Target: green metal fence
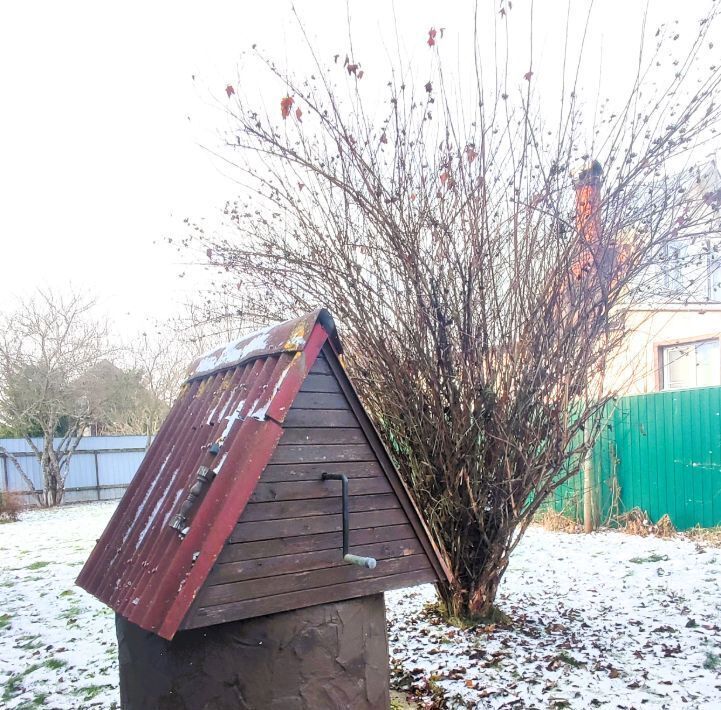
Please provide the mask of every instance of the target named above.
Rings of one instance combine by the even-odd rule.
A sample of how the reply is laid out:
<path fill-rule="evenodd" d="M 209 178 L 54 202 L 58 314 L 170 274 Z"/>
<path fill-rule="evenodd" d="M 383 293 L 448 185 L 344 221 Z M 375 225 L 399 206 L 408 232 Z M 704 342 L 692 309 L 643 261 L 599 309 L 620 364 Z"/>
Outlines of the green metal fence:
<path fill-rule="evenodd" d="M 654 522 L 667 513 L 678 530 L 683 530 L 698 525 L 705 527 L 721 525 L 721 387 L 708 387 L 623 397 L 606 410 L 603 432 L 593 450 L 592 463 L 597 484 L 594 493 L 599 505 L 601 520 L 636 507 L 643 509 Z M 556 490 L 553 501 L 553 508 L 581 520 L 583 511 L 583 475 L 579 474 Z"/>

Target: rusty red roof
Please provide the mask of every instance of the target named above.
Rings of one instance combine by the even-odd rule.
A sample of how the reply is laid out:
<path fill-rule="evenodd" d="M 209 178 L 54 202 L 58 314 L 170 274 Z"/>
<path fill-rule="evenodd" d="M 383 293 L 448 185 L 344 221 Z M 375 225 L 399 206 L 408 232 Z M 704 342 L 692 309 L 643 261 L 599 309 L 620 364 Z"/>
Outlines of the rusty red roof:
<path fill-rule="evenodd" d="M 105 530 L 77 579 L 79 585 L 135 624 L 169 639 L 174 635 L 237 522 L 282 434 L 281 423 L 326 340 L 340 354 L 341 348 L 330 313 L 322 309 L 301 318 L 263 330 L 205 355 L 191 366 L 186 383 Z M 198 504 L 187 526 L 170 527 L 193 487 L 201 497 L 205 479 L 216 478 Z"/>

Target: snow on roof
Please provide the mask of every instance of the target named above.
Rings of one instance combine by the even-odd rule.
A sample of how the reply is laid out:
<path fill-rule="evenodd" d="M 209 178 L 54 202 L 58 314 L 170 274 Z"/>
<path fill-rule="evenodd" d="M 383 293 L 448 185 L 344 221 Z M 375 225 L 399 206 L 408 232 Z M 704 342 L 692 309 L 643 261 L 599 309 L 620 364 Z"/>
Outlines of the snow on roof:
<path fill-rule="evenodd" d="M 253 359 L 281 352 L 294 352 L 303 350 L 316 322 L 320 322 L 326 329 L 337 351 L 342 352 L 341 347 L 332 318 L 326 309 L 319 309 L 303 317 L 276 325 L 267 327 L 207 352 L 192 364 L 188 372 L 189 380 L 223 369 L 236 366 Z"/>

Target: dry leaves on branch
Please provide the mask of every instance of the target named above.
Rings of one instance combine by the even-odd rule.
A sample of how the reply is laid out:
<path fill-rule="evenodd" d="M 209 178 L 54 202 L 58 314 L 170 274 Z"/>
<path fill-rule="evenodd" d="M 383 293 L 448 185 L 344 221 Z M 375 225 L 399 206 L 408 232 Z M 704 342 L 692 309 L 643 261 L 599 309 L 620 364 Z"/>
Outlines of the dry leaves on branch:
<path fill-rule="evenodd" d="M 281 99 L 281 110 L 282 118 L 285 119 L 289 116 L 294 100 L 291 96 L 287 96 Z"/>

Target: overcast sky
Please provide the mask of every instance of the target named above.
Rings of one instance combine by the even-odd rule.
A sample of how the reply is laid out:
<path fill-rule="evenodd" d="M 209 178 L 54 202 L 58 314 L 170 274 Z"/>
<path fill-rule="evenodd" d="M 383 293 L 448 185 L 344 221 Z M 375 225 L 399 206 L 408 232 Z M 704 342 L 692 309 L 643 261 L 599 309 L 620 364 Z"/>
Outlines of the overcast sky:
<path fill-rule="evenodd" d="M 225 122 L 210 96 L 222 97 L 225 84 L 238 81 L 252 87 L 256 78 L 238 73 L 240 53 L 256 42 L 289 69 L 301 70 L 307 61 L 288 2 L 72 2 L 2 2 L 0 17 L 0 309 L 15 296 L 45 285 L 86 289 L 97 294 L 103 308 L 124 332 L 143 328 L 145 320 L 169 315 L 190 298 L 202 275 L 191 270 L 189 280 L 177 276 L 188 268 L 162 241 L 168 235 L 182 236 L 182 217 L 213 217 L 236 188 L 197 144 L 212 145 Z M 472 2 L 349 1 L 355 44 L 368 71 L 381 71 L 395 42 L 393 14 L 397 17 L 401 46 L 413 61 L 428 62 L 427 31 L 430 26 L 446 27 L 444 51 L 457 52 L 472 23 Z M 635 56 L 644 3 L 639 0 L 596 0 L 588 79 L 597 82 L 599 57 L 603 56 L 603 80 L 611 93 L 621 91 Z M 296 2 L 316 48 L 327 57 L 347 51 L 346 2 Z M 563 0 L 537 0 L 534 5 L 534 68 L 542 81 L 544 61 L 558 61 L 567 5 Z M 706 4 L 705 0 L 651 0 L 651 25 L 681 17 L 681 27 L 691 33 Z M 528 31 L 530 0 L 514 0 L 510 17 L 519 36 Z M 488 35 L 500 1 L 480 0 Z M 526 43 L 519 39 L 512 54 L 520 69 L 528 63 Z M 584 0 L 573 0 L 572 9 L 579 26 L 588 5 Z"/>

